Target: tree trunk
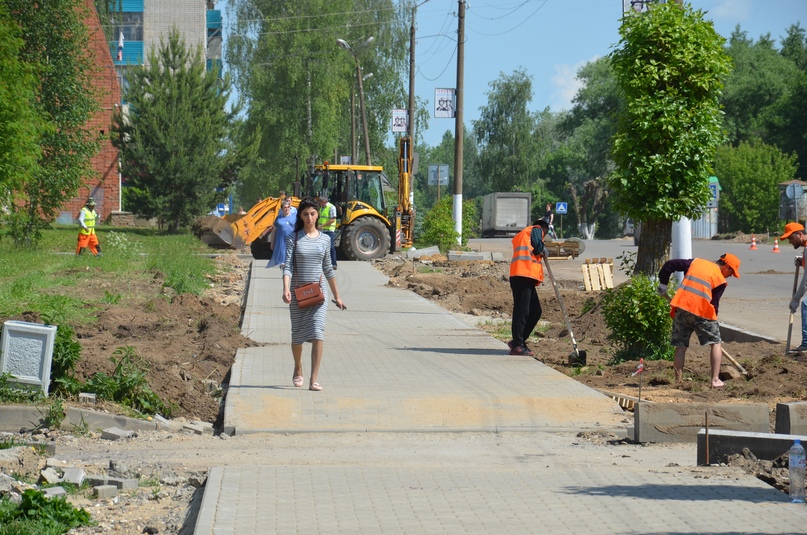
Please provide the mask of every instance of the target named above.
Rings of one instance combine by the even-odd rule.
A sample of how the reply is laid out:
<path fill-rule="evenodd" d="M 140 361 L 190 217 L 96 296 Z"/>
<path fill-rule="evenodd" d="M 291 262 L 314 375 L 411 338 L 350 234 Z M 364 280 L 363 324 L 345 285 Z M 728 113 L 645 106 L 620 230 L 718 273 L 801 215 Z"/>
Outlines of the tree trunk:
<path fill-rule="evenodd" d="M 663 264 L 668 259 L 671 242 L 671 234 L 672 220 L 648 220 L 641 223 L 641 229 L 638 242 L 638 252 L 635 267 L 634 274 L 644 274 L 650 277 L 655 277 Z"/>
<path fill-rule="evenodd" d="M 596 230 L 596 222 L 591 223 L 589 224 L 586 220 L 578 224 L 578 230 L 585 240 L 590 240 L 594 239 L 595 234 Z"/>

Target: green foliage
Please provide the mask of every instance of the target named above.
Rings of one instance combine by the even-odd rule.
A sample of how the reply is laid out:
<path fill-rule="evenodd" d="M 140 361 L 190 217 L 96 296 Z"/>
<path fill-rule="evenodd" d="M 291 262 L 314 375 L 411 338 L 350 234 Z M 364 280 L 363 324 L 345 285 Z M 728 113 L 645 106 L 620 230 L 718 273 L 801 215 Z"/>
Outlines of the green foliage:
<path fill-rule="evenodd" d="M 0 374 L 0 402 L 11 403 L 29 403 L 38 402 L 44 400 L 44 395 L 41 389 L 37 388 L 32 388 L 12 382 L 13 376 L 7 372 Z"/>
<path fill-rule="evenodd" d="M 49 429 L 59 429 L 66 417 L 66 414 L 62 400 L 57 397 L 51 397 L 45 413 L 43 416 L 43 426 Z"/>
<path fill-rule="evenodd" d="M 627 282 L 616 288 L 606 290 L 603 296 L 602 305 L 603 314 L 606 324 L 611 331 L 608 337 L 616 343 L 617 350 L 614 358 L 615 362 L 643 358 L 647 360 L 671 360 L 674 351 L 670 345 L 672 321 L 669 315 L 669 303 L 656 292 L 656 283 L 643 275 L 636 275 Z"/>
<path fill-rule="evenodd" d="M 95 525 L 86 509 L 76 509 L 63 497 L 55 497 L 47 498 L 42 491 L 32 489 L 23 491 L 21 505 L 15 505 L 5 498 L 0 501 L 0 535 L 60 535 L 75 527 Z"/>
<path fill-rule="evenodd" d="M 121 150 L 122 172 L 131 186 L 146 193 L 141 197 L 127 197 L 127 209 L 147 218 L 156 217 L 167 224 L 169 233 L 187 225 L 195 218 L 208 212 L 221 195 L 215 188 L 229 184 L 237 153 L 229 138 L 233 115 L 226 111 L 230 90 L 229 79 L 219 80 L 219 72 L 205 70 L 205 61 L 199 49 L 191 52 L 175 26 L 166 41 L 162 40 L 159 49 L 150 51 L 146 66 L 130 68 L 127 73 L 129 84 L 124 96 L 129 103 L 129 114 L 124 118 L 122 109 L 116 112 L 113 121 L 113 143 Z"/>
<path fill-rule="evenodd" d="M 615 208 L 628 217 L 644 223 L 637 267 L 643 274 L 657 271 L 671 240 L 670 222 L 683 216 L 697 219 L 710 197 L 708 182 L 715 150 L 723 142 L 722 119 L 719 104 L 723 79 L 730 69 L 730 61 L 722 47 L 724 40 L 704 18 L 702 11 L 694 11 L 690 5 L 671 3 L 653 4 L 647 13 L 629 13 L 623 19 L 618 47 L 610 56 L 618 84 L 625 97 L 625 108 L 620 117 L 612 154 L 617 168 L 608 178 Z"/>
<path fill-rule="evenodd" d="M 88 380 L 85 386 L 86 391 L 95 393 L 98 398 L 116 402 L 132 408 L 145 414 L 152 414 L 159 413 L 167 417 L 173 412 L 171 407 L 165 404 L 151 389 L 146 380 L 148 365 L 136 352 L 132 346 L 116 348 L 109 360 L 116 365 L 111 376 L 100 371 Z"/>
<path fill-rule="evenodd" d="M 480 118 L 474 121 L 474 129 L 479 147 L 479 160 L 480 174 L 485 177 L 493 191 L 520 191 L 528 188 L 530 183 L 536 179 L 540 161 L 535 156 L 538 151 L 533 134 L 536 126 L 536 118 L 527 108 L 533 97 L 532 78 L 522 69 L 518 69 L 510 75 L 500 74 L 499 78 L 489 84 L 488 103 L 480 108 Z"/>
<path fill-rule="evenodd" d="M 7 207 L 12 201 L 11 193 L 18 190 L 30 177 L 41 151 L 37 141 L 45 126 L 35 110 L 36 79 L 33 75 L 33 66 L 19 59 L 19 54 L 24 45 L 20 29 L 12 20 L 5 5 L 0 1 L 0 80 L 4 80 L 0 87 L 0 204 Z"/>
<path fill-rule="evenodd" d="M 719 178 L 722 189 L 720 200 L 720 225 L 724 230 L 741 231 L 747 233 L 761 233 L 769 231 L 776 233 L 779 227 L 780 183 L 794 179 L 797 167 L 795 155 L 789 156 L 782 153 L 778 148 L 756 140 L 749 142 L 742 141 L 737 147 L 725 146 L 718 149 L 715 161 L 715 172 Z"/>
<path fill-rule="evenodd" d="M 65 201 L 75 196 L 79 188 L 91 175 L 90 158 L 98 152 L 98 141 L 89 120 L 98 107 L 92 88 L 91 79 L 94 67 L 92 60 L 87 27 L 84 23 L 86 9 L 83 0 L 51 0 L 47 2 L 31 2 L 27 0 L 3 0 L 3 4 L 20 28 L 24 43 L 17 57 L 28 66 L 37 83 L 37 95 L 30 101 L 38 119 L 45 123 L 37 138 L 39 149 L 37 163 L 14 194 L 14 202 L 6 205 L 10 210 L 8 231 L 17 247 L 35 244 Z"/>
<path fill-rule="evenodd" d="M 420 237 L 421 247 L 437 245 L 443 253 L 457 246 L 458 233 L 454 230 L 453 209 L 453 199 L 449 195 L 440 200 L 424 218 L 423 227 L 423 233 Z M 465 201 L 463 205 L 462 238 L 462 245 L 466 245 L 468 239 L 475 236 L 474 227 L 478 221 L 478 212 L 474 201 Z"/>
<path fill-rule="evenodd" d="M 357 94 L 357 61 L 363 74 L 374 74 L 363 83 L 370 144 L 373 163 L 385 163 L 389 172 L 393 159 L 383 157 L 381 148 L 387 138 L 392 110 L 406 100 L 404 84 L 408 66 L 406 58 L 412 2 L 387 0 L 295 0 L 234 0 L 229 4 L 233 27 L 225 52 L 238 91 L 248 103 L 249 114 L 242 131 L 242 139 L 257 138 L 261 159 L 255 159 L 243 170 L 238 194 L 247 204 L 283 189 L 289 192 L 299 167 L 303 170 L 312 154 L 320 161 L 330 159 L 335 149 L 341 155 L 351 155 L 351 93 Z M 359 98 L 354 107 L 359 159 L 364 164 Z M 336 45 L 336 39 L 344 39 L 356 54 Z M 375 39 L 364 46 L 369 36 Z"/>
<path fill-rule="evenodd" d="M 163 286 L 173 288 L 178 294 L 189 293 L 200 295 L 209 285 L 208 276 L 213 274 L 215 270 L 213 265 L 208 258 L 192 254 L 187 250 L 174 245 L 170 242 L 165 242 L 162 246 L 147 257 L 147 266 L 150 271 L 161 274 L 163 278 Z"/>
<path fill-rule="evenodd" d="M 56 336 L 55 336 L 52 362 L 51 367 L 51 381 L 58 385 L 58 381 L 72 376 L 76 363 L 81 359 L 81 347 L 75 338 L 75 332 L 73 328 L 63 322 L 63 317 L 57 317 L 51 314 L 43 314 L 43 319 L 46 324 L 52 325 L 58 323 Z"/>

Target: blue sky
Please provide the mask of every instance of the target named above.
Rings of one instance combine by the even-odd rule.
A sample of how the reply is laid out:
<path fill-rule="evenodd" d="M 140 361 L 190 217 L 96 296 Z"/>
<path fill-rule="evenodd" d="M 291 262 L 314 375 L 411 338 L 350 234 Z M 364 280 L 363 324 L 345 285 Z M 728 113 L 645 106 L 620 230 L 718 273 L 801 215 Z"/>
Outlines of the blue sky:
<path fill-rule="evenodd" d="M 531 108 L 537 111 L 548 107 L 553 111 L 567 110 L 579 85 L 576 79 L 576 71 L 587 62 L 608 54 L 619 39 L 618 30 L 623 0 L 470 0 L 466 13 L 465 73 L 465 122 L 468 127 L 479 117 L 479 108 L 487 103 L 488 84 L 502 73 L 510 74 L 521 67 L 532 77 L 534 94 Z M 428 0 L 417 9 L 416 34 L 416 94 L 428 103 L 433 111 L 434 89 L 456 87 L 456 64 L 457 0 Z M 703 10 L 721 35 L 728 37 L 737 25 L 755 39 L 768 32 L 778 42 L 791 24 L 798 22 L 807 28 L 807 0 L 690 0 L 694 8 Z M 428 130 L 422 133 L 426 143 L 437 145 L 446 129 L 454 133 L 454 120 L 431 118 Z M 217 7 L 224 10 L 226 2 L 221 1 Z"/>

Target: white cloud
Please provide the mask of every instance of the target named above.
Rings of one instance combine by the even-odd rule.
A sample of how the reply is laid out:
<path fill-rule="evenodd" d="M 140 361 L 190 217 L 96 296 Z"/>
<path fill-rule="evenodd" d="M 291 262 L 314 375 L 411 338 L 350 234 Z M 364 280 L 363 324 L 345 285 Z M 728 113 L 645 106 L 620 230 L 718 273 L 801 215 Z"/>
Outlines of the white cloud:
<path fill-rule="evenodd" d="M 734 24 L 750 20 L 752 8 L 752 4 L 751 0 L 719 0 L 712 8 L 708 9 L 708 15 L 716 22 L 722 22 Z"/>
<path fill-rule="evenodd" d="M 553 90 L 549 97 L 550 104 L 550 108 L 555 112 L 571 108 L 572 100 L 583 84 L 577 77 L 578 70 L 584 65 L 599 58 L 601 56 L 595 56 L 590 59 L 581 61 L 573 65 L 563 64 L 554 66 L 555 73 L 551 78 L 551 83 Z"/>

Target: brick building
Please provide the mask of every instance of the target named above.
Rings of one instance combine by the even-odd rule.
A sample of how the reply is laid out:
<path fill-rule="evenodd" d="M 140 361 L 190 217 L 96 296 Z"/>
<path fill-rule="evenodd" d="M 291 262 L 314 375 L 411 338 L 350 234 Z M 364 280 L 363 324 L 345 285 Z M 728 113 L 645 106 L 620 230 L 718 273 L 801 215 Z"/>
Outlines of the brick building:
<path fill-rule="evenodd" d="M 96 210 L 103 220 L 107 220 L 111 213 L 120 210 L 121 192 L 121 184 L 118 166 L 119 152 L 112 145 L 109 136 L 113 112 L 120 105 L 121 91 L 118 77 L 107 42 L 92 0 L 85 0 L 89 15 L 86 22 L 89 32 L 89 46 L 95 65 L 92 82 L 99 95 L 99 110 L 89 122 L 90 129 L 99 134 L 102 140 L 99 152 L 91 160 L 93 173 L 87 180 L 86 185 L 80 188 L 77 196 L 63 205 L 57 218 L 59 223 L 71 223 L 77 218 L 88 197 L 93 196 L 97 202 Z"/>

